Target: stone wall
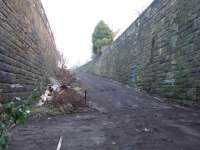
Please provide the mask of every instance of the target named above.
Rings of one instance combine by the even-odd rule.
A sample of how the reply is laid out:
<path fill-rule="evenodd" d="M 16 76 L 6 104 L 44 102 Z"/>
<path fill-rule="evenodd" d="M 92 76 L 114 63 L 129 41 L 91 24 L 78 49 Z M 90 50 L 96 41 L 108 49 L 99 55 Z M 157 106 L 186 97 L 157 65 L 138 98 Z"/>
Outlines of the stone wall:
<path fill-rule="evenodd" d="M 43 8 L 41 4 L 40 0 L 0 0 L 0 96 L 4 99 L 8 99 L 12 98 L 16 96 L 23 98 L 27 97 L 31 93 L 34 88 L 39 87 L 43 87 L 44 83 L 47 78 L 47 75 L 52 75 L 57 67 L 57 60 L 58 52 L 55 45 L 53 36 L 46 16 Z"/>
<path fill-rule="evenodd" d="M 139 17 L 119 38 L 114 41 L 112 45 L 104 49 L 102 55 L 98 57 L 81 68 L 87 69 L 90 71 L 99 75 L 108 77 L 130 85 L 136 86 L 150 92 L 157 93 L 167 97 L 184 100 L 196 101 L 200 100 L 200 0 L 155 0 Z"/>

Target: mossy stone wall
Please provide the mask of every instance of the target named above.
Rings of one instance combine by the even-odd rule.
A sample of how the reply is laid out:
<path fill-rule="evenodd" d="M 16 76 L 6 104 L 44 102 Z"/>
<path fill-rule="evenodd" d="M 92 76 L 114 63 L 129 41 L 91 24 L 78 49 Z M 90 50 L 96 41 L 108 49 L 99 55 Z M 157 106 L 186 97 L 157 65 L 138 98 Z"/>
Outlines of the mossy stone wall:
<path fill-rule="evenodd" d="M 136 86 L 150 92 L 156 93 L 168 97 L 178 99 L 196 101 L 200 101 L 200 0 L 155 0 L 139 17 L 138 19 L 131 24 L 127 30 L 108 47 L 103 51 L 102 55 L 85 65 L 83 68 L 99 75 L 108 77 L 122 82 L 129 85 Z"/>
<path fill-rule="evenodd" d="M 54 69 L 57 67 L 57 63 L 56 57 L 58 53 L 55 45 L 53 36 L 46 16 L 40 0 L 0 0 L 0 95 L 1 99 L 10 99 L 17 96 L 18 97 L 25 98 L 30 95 L 30 94 L 35 87 L 43 87 L 47 78 L 47 74 L 53 74 Z"/>

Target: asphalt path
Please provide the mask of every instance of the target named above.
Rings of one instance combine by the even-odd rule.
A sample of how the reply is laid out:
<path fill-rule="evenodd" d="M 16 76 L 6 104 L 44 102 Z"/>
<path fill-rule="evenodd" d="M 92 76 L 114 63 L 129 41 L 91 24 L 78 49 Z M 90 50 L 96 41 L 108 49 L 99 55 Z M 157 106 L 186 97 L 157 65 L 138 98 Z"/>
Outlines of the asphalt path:
<path fill-rule="evenodd" d="M 82 85 L 87 91 L 88 96 L 90 100 L 91 106 L 97 110 L 85 113 L 74 114 L 30 121 L 24 126 L 16 127 L 12 132 L 12 137 L 9 145 L 8 150 L 56 150 L 60 139 L 63 139 L 59 150 L 200 150 L 200 111 L 194 109 L 167 103 L 163 100 L 138 91 L 114 81 L 87 73 L 82 72 L 77 75 Z"/>

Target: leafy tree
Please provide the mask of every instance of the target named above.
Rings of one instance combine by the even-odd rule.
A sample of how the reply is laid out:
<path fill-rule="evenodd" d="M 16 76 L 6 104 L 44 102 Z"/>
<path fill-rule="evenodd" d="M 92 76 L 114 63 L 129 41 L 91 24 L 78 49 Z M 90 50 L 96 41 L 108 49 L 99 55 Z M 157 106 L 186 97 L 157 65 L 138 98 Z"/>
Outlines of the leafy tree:
<path fill-rule="evenodd" d="M 111 44 L 113 41 L 113 33 L 112 31 L 105 22 L 101 20 L 96 26 L 94 32 L 92 36 L 93 51 L 94 55 L 95 53 L 96 55 L 101 53 L 101 48 L 104 46 Z"/>

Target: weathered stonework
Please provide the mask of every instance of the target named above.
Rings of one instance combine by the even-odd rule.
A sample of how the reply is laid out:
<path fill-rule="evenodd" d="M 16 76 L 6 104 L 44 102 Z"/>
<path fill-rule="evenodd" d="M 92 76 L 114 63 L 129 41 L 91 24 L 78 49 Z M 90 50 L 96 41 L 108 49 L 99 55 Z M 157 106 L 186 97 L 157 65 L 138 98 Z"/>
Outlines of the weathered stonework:
<path fill-rule="evenodd" d="M 0 95 L 3 99 L 7 99 L 16 96 L 23 98 L 27 97 L 36 86 L 42 87 L 47 75 L 52 74 L 57 67 L 57 63 L 56 56 L 58 56 L 58 52 L 56 48 L 53 36 L 49 26 L 49 24 L 42 6 L 40 0 L 0 0 Z"/>
<path fill-rule="evenodd" d="M 120 37 L 114 41 L 112 45 L 104 50 L 101 56 L 95 59 L 83 67 L 84 68 L 99 75 L 108 77 L 122 82 L 126 84 L 134 85 L 150 92 L 157 93 L 167 97 L 185 100 L 200 101 L 200 0 L 194 0 L 189 1 L 185 0 L 155 0 L 144 12 Z"/>

